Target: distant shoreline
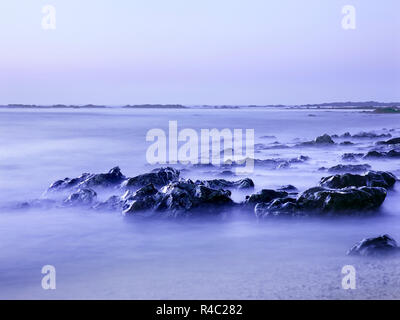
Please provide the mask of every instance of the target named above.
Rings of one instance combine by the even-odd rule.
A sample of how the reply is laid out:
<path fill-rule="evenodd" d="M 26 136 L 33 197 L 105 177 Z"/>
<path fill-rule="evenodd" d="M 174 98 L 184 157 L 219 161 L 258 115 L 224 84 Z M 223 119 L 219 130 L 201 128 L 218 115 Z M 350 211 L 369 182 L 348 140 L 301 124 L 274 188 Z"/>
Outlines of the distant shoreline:
<path fill-rule="evenodd" d="M 270 109 L 275 108 L 298 109 L 313 110 L 370 110 L 375 112 L 373 113 L 396 113 L 400 112 L 400 102 L 383 102 L 370 101 L 366 102 L 338 102 L 314 104 L 292 105 L 285 105 L 281 104 L 277 105 L 192 105 L 170 104 L 146 104 L 134 105 L 112 106 L 88 104 L 86 105 L 73 105 L 55 104 L 57 105 L 16 104 L 0 105 L 0 109 L 103 109 L 110 108 L 133 109 L 235 109 L 250 108 L 259 109 L 266 108 Z"/>

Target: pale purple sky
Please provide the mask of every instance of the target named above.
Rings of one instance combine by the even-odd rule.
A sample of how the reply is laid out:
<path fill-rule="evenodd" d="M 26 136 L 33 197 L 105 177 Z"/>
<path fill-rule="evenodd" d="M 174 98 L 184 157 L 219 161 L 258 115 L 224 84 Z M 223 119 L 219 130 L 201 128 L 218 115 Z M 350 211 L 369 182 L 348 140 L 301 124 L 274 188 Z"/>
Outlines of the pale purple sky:
<path fill-rule="evenodd" d="M 398 17 L 400 10 L 400 0 L 356 0 L 352 1 L 332 0 L 271 0 L 200 0 L 143 0 L 139 1 L 125 0 L 1 0 L 0 5 L 0 103 L 51 104 L 103 104 L 114 105 L 152 103 L 211 104 L 296 104 L 334 101 L 361 100 L 400 101 L 400 23 Z M 56 30 L 42 30 L 42 7 L 48 3 L 56 7 Z M 341 23 L 343 6 L 351 4 L 356 8 L 356 30 L 343 30 Z"/>

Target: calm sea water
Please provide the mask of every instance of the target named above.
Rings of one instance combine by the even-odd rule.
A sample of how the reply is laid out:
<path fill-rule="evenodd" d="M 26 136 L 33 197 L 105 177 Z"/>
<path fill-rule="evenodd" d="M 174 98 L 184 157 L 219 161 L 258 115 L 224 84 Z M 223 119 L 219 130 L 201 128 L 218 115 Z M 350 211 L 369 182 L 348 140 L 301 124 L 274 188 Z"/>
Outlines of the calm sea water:
<path fill-rule="evenodd" d="M 337 298 L 342 299 L 365 298 L 400 298 L 400 258 L 376 259 L 347 257 L 345 253 L 354 243 L 365 237 L 387 233 L 400 241 L 400 189 L 399 184 L 389 194 L 378 215 L 371 218 L 278 220 L 258 221 L 251 216 L 234 218 L 221 221 L 138 221 L 123 217 L 117 213 L 98 213 L 81 209 L 20 211 L 0 209 L 0 298 L 55 299 L 87 298 L 182 299 L 228 299 Z M 255 128 L 256 142 L 268 145 L 276 141 L 292 145 L 300 141 L 310 140 L 323 133 L 334 134 L 375 130 L 381 132 L 400 129 L 399 116 L 377 115 L 352 111 L 268 110 L 237 109 L 233 110 L 127 110 L 123 109 L 71 110 L 6 110 L 0 110 L 0 207 L 39 197 L 54 180 L 77 176 L 84 172 L 105 172 L 118 164 L 127 177 L 150 171 L 144 154 L 149 144 L 145 140 L 146 132 L 153 128 L 168 129 L 168 120 L 177 120 L 179 129 L 192 128 L 198 131 L 203 128 Z M 255 155 L 259 159 L 296 157 L 303 154 L 312 158 L 308 162 L 280 170 L 257 169 L 250 177 L 256 182 L 256 190 L 292 184 L 302 190 L 316 185 L 321 177 L 327 174 L 318 170 L 321 166 L 327 167 L 341 163 L 340 156 L 346 152 L 364 152 L 372 148 L 377 139 L 361 139 L 351 147 L 266 149 Z M 57 269 L 57 290 L 43 290 L 41 286 L 41 267 L 50 264 Z M 343 290 L 341 268 L 348 264 L 355 265 L 357 272 L 357 290 Z M 388 170 L 400 174 L 399 160 L 367 162 L 376 170 Z M 189 178 L 212 178 L 214 173 L 188 170 L 182 175 Z M 236 192 L 234 199 L 240 202 L 244 195 Z M 400 131 L 391 131 L 394 136 L 400 136 Z"/>

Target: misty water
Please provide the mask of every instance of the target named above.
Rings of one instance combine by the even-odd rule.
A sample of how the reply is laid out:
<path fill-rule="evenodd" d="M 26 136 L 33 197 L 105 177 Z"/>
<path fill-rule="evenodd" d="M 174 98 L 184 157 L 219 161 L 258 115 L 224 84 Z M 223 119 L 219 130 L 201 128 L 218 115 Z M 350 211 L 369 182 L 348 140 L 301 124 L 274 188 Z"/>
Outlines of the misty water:
<path fill-rule="evenodd" d="M 259 221 L 251 214 L 235 212 L 223 219 L 181 220 L 139 220 L 123 216 L 117 212 L 98 212 L 84 209 L 12 210 L 13 203 L 39 198 L 52 182 L 65 177 L 76 177 L 85 172 L 102 173 L 118 165 L 126 176 L 133 176 L 150 171 L 153 167 L 147 163 L 145 153 L 150 143 L 145 140 L 147 131 L 154 128 L 168 129 L 168 120 L 176 120 L 179 129 L 192 128 L 199 132 L 203 128 L 250 128 L 255 130 L 256 143 L 262 143 L 267 147 L 254 155 L 258 159 L 310 157 L 309 161 L 280 169 L 257 168 L 249 177 L 255 181 L 255 191 L 232 194 L 235 201 L 242 201 L 246 195 L 264 188 L 274 189 L 287 184 L 293 184 L 301 191 L 317 185 L 321 177 L 330 175 L 317 169 L 342 163 L 341 154 L 352 152 L 366 152 L 374 147 L 377 139 L 352 139 L 354 146 L 337 145 L 328 147 L 294 147 L 297 143 L 313 139 L 324 133 L 337 134 L 373 131 L 400 136 L 400 116 L 347 110 L 229 109 L 136 110 L 110 109 L 16 110 L 4 109 L 0 112 L 0 298 L 91 299 L 96 298 L 119 299 L 286 299 L 332 298 L 343 299 L 366 298 L 400 298 L 400 257 L 381 258 L 349 257 L 345 253 L 353 244 L 363 238 L 387 233 L 400 242 L 400 183 L 391 190 L 379 211 L 372 217 L 268 219 Z M 55 265 L 57 272 L 57 290 L 43 290 L 41 268 L 45 265 Z M 357 271 L 357 290 L 343 290 L 341 269 L 344 265 L 353 265 Z M 393 160 L 359 160 L 371 165 L 373 170 L 388 170 L 400 177 L 400 162 Z M 184 178 L 216 178 L 216 172 L 189 168 L 181 173 Z M 290 148 L 274 148 L 276 140 Z"/>

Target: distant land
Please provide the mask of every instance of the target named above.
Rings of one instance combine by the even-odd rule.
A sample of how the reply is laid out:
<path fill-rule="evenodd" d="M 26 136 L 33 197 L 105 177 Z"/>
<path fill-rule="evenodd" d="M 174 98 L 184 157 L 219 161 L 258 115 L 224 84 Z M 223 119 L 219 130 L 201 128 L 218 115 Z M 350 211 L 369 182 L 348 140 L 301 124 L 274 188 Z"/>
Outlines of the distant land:
<path fill-rule="evenodd" d="M 379 109 L 374 113 L 397 113 L 400 106 L 400 102 L 379 102 L 375 101 L 357 102 L 347 101 L 349 102 L 334 102 L 297 105 L 285 105 L 281 104 L 275 105 L 187 105 L 187 106 L 179 104 L 142 104 L 134 105 L 112 106 L 88 104 L 84 105 L 67 105 L 63 104 L 47 105 L 25 104 L 14 104 L 0 105 L 0 108 L 17 108 L 32 109 L 36 108 L 43 109 L 62 109 L 66 108 L 71 109 L 85 109 L 108 108 L 144 109 L 189 109 L 193 108 L 212 109 L 228 109 L 251 108 L 273 108 L 306 109 L 363 109 L 372 110 Z M 384 111 L 385 107 L 387 112 Z"/>

